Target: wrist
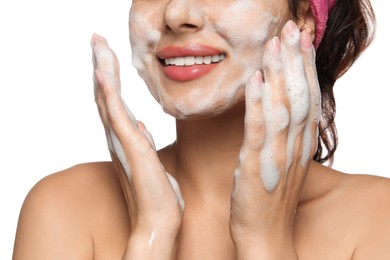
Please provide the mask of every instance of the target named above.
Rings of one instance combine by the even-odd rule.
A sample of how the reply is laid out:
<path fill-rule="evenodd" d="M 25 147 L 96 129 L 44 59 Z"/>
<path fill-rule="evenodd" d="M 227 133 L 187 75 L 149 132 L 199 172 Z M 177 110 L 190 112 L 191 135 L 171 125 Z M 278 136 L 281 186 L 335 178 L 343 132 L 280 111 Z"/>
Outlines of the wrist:
<path fill-rule="evenodd" d="M 284 259 L 289 260 L 299 260 L 292 238 L 276 236 L 249 236 L 251 237 L 246 236 L 234 241 L 237 256 L 237 260 L 257 260 L 259 259 L 276 260 Z"/>
<path fill-rule="evenodd" d="M 168 231 L 164 230 L 152 229 L 145 230 L 147 229 L 135 229 L 131 234 L 127 245 L 125 253 L 122 259 L 125 260 L 141 260 L 145 259 L 152 260 L 156 259 L 160 260 L 169 260 L 174 259 L 176 253 L 177 245 L 177 232 Z"/>

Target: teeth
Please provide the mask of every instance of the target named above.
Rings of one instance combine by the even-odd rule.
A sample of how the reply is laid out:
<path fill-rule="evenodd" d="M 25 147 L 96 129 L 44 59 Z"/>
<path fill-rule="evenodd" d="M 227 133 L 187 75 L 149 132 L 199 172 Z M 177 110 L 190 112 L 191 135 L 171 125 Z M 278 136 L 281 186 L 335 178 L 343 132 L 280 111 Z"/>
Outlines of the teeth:
<path fill-rule="evenodd" d="M 189 66 L 194 65 L 195 63 L 195 57 L 185 57 L 184 60 L 184 65 Z"/>
<path fill-rule="evenodd" d="M 180 57 L 164 59 L 165 65 L 186 66 L 199 65 L 204 64 L 208 65 L 212 63 L 217 63 L 222 61 L 226 58 L 226 54 L 219 54 L 221 55 L 207 56 L 201 56 L 193 57 L 195 56 Z"/>
<path fill-rule="evenodd" d="M 214 63 L 219 61 L 219 55 L 215 55 L 211 57 L 211 61 L 214 62 Z"/>
<path fill-rule="evenodd" d="M 184 66 L 184 58 L 182 57 L 178 57 L 180 58 L 175 58 L 174 61 L 174 65 L 179 66 Z"/>
<path fill-rule="evenodd" d="M 211 64 L 211 61 L 212 57 L 211 56 L 207 56 L 203 58 L 203 63 L 208 64 L 206 65 Z"/>

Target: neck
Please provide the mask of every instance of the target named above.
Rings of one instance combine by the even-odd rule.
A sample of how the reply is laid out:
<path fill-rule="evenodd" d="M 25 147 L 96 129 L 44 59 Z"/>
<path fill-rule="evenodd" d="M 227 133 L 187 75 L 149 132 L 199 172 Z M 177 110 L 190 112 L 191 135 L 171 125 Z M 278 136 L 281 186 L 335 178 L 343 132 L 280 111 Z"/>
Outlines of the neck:
<path fill-rule="evenodd" d="M 233 173 L 236 166 L 236 160 L 242 144 L 244 127 L 244 116 L 245 112 L 243 104 L 239 104 L 224 114 L 210 118 L 204 119 L 184 121 L 179 120 L 176 122 L 177 136 L 177 140 L 172 146 L 168 148 L 171 160 L 165 167 L 179 182 L 184 197 L 189 194 L 191 198 L 196 196 L 198 201 L 203 198 L 209 200 L 211 195 L 217 198 L 223 198 L 230 199 Z"/>
<path fill-rule="evenodd" d="M 221 200 L 229 204 L 232 186 L 232 179 L 240 149 L 242 144 L 244 131 L 244 120 L 245 110 L 243 104 L 240 104 L 225 113 L 211 118 L 188 121 L 183 121 L 179 120 L 176 122 L 177 134 L 177 139 L 175 143 L 159 151 L 159 156 L 166 170 L 176 178 L 179 184 L 187 206 L 189 202 L 192 204 L 205 203 L 220 204 Z M 325 193 L 333 184 L 338 179 L 335 174 L 333 178 L 328 174 L 323 174 L 327 168 L 317 163 L 312 162 L 309 168 L 309 173 L 302 190 L 301 201 L 307 201 L 319 194 Z M 326 180 L 321 176 L 327 176 Z M 316 190 L 311 189 L 316 186 Z"/>

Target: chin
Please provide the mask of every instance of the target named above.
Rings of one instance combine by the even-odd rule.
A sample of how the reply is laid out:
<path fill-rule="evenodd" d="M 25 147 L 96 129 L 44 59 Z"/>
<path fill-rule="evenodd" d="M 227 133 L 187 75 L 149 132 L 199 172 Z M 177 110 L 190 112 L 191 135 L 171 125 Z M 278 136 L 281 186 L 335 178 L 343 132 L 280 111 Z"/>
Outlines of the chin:
<path fill-rule="evenodd" d="M 215 117 L 217 117 L 223 114 L 228 113 L 232 110 L 237 107 L 244 107 L 244 96 L 242 92 L 242 95 L 238 95 L 232 100 L 216 101 L 212 103 L 203 102 L 198 102 L 196 103 L 192 101 L 190 104 L 185 104 L 182 102 L 175 103 L 168 105 L 161 104 L 164 112 L 174 117 L 178 120 L 182 120 L 189 121 L 209 119 Z"/>

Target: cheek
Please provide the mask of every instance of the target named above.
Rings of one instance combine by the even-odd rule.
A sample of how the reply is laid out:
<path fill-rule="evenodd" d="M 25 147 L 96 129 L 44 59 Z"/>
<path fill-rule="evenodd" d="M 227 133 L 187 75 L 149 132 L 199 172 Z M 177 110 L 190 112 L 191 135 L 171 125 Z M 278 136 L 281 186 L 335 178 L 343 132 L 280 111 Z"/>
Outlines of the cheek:
<path fill-rule="evenodd" d="M 133 60 L 133 64 L 137 70 L 143 70 L 146 68 L 144 66 L 152 61 L 152 53 L 149 49 L 154 48 L 161 37 L 161 33 L 153 23 L 153 15 L 145 15 L 144 13 L 137 11 L 139 9 L 132 8 L 129 18 L 129 23 L 130 39 L 132 50 Z"/>
<path fill-rule="evenodd" d="M 258 45 L 265 41 L 270 34 L 277 34 L 273 29 L 273 25 L 278 23 L 279 18 L 273 16 L 267 13 L 244 10 L 238 12 L 242 13 L 233 20 L 228 18 L 233 16 L 235 12 L 229 12 L 225 13 L 225 15 L 221 17 L 219 24 L 219 30 L 224 34 L 226 38 L 231 44 L 236 46 L 239 45 L 245 46 L 250 45 Z"/>
<path fill-rule="evenodd" d="M 148 86 L 150 91 L 155 98 L 159 100 L 156 89 L 149 87 L 155 85 L 154 81 L 159 81 L 157 73 L 152 77 L 150 71 L 155 70 L 155 56 L 157 43 L 160 41 L 161 35 L 157 21 L 159 20 L 155 13 L 162 13 L 157 10 L 152 12 L 144 12 L 145 8 L 150 8 L 147 10 L 152 10 L 152 8 L 141 6 L 143 7 L 135 6 L 133 4 L 129 17 L 129 30 L 132 53 L 132 61 L 133 65 L 137 70 L 139 75 L 141 76 Z"/>
<path fill-rule="evenodd" d="M 229 5 L 224 12 L 222 16 L 220 16 L 216 22 L 216 28 L 220 34 L 224 36 L 226 40 L 232 49 L 231 52 L 232 57 L 235 61 L 239 61 L 247 67 L 250 66 L 256 66 L 258 70 L 261 65 L 262 53 L 262 48 L 268 40 L 277 34 L 284 17 L 282 15 L 283 12 L 280 7 L 271 6 L 261 6 L 257 3 L 253 3 L 253 1 L 238 1 Z"/>
<path fill-rule="evenodd" d="M 232 83 L 238 86 L 243 86 L 255 70 L 262 69 L 263 47 L 273 36 L 277 35 L 282 23 L 284 19 L 283 12 L 281 7 L 274 8 L 275 4 L 268 6 L 262 6 L 252 1 L 236 1 L 228 6 L 215 23 L 217 32 L 224 37 L 231 49 L 229 52 L 231 61 L 234 63 L 229 74 Z"/>

